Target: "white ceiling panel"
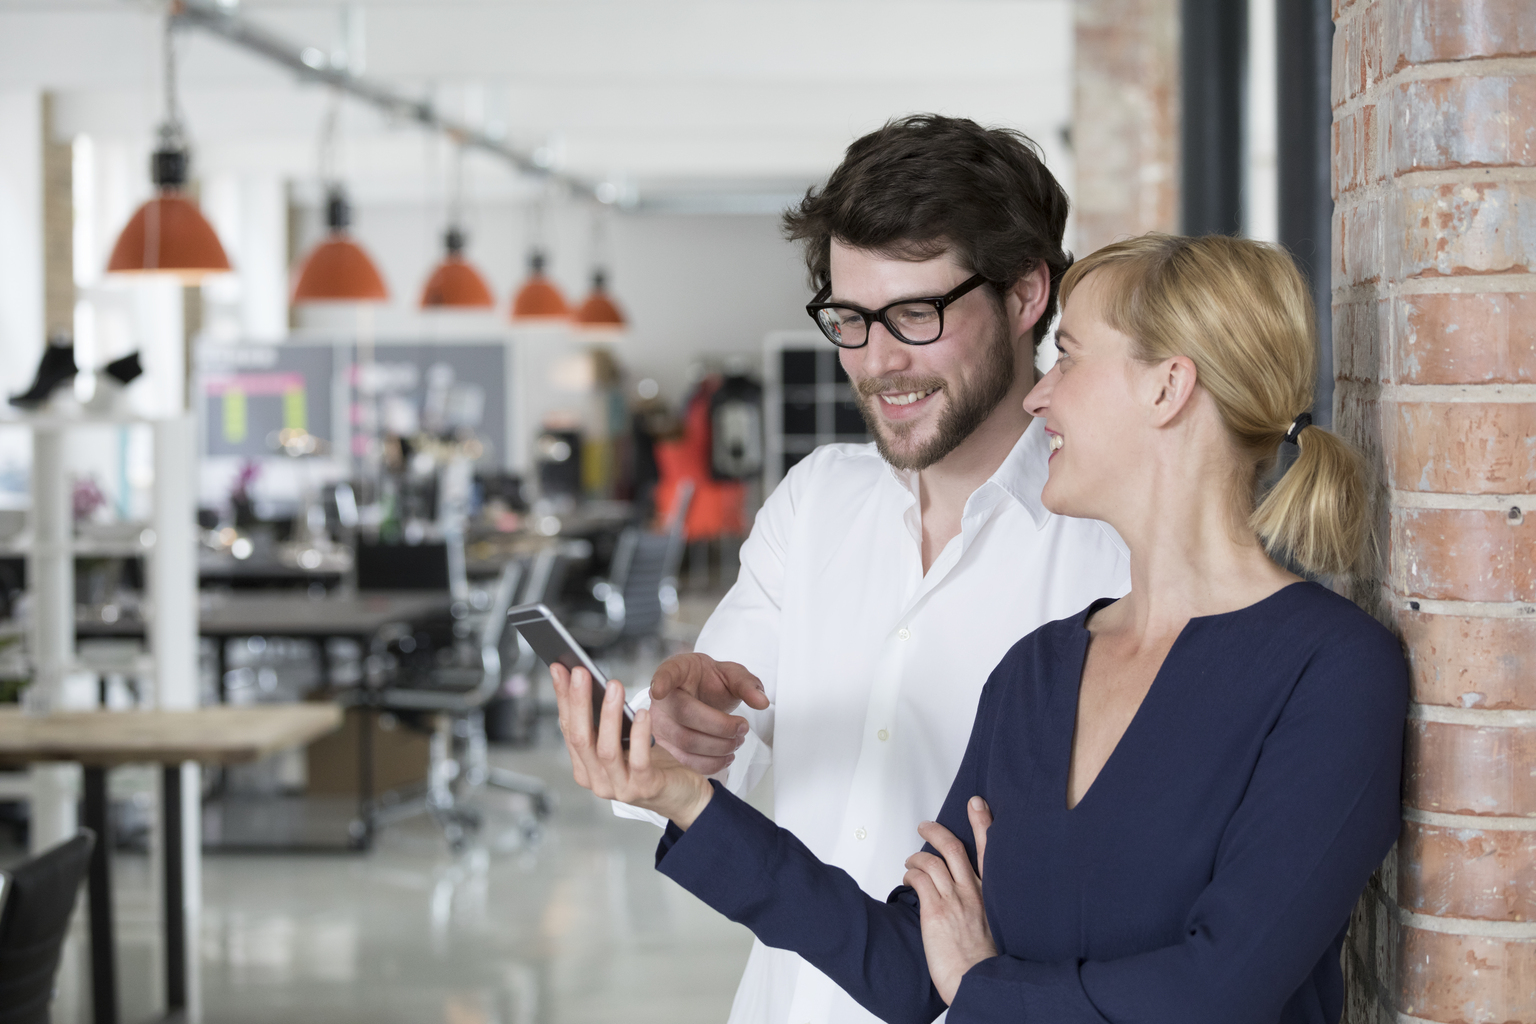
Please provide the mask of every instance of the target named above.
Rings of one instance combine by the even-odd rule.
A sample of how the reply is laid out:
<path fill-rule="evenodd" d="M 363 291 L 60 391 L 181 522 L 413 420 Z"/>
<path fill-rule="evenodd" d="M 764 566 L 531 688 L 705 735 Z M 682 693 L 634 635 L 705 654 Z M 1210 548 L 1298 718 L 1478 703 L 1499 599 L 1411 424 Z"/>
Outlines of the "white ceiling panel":
<path fill-rule="evenodd" d="M 373 0 L 352 4 L 306 0 L 245 0 L 234 7 L 238 14 L 298 44 L 363 61 L 365 73 L 468 123 L 494 129 L 526 149 L 546 147 L 560 168 L 593 180 L 621 180 L 640 190 L 769 191 L 798 188 L 825 175 L 851 139 L 896 115 L 931 110 L 1024 129 L 1051 150 L 1070 113 L 1071 0 Z M 50 89 L 60 97 L 58 131 L 147 144 L 159 115 L 162 5 L 144 0 L 0 0 L 0 89 Z M 260 169 L 299 177 L 310 173 L 329 92 L 213 37 L 192 29 L 180 36 L 182 102 L 201 169 Z M 347 101 L 343 118 L 345 163 L 382 190 L 430 189 L 445 159 L 419 130 Z"/>

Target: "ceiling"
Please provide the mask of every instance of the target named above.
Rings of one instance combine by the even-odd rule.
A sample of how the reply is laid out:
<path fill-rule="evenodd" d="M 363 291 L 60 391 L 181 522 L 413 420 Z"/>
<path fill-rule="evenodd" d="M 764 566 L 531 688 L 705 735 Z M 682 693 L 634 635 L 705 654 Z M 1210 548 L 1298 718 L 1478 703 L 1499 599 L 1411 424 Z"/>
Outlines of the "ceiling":
<path fill-rule="evenodd" d="M 1036 137 L 1059 168 L 1070 105 L 1072 0 L 371 0 L 347 4 L 315 0 L 245 0 L 224 6 L 269 30 L 433 104 L 442 113 L 485 129 L 587 180 L 613 182 L 652 207 L 777 210 L 783 198 L 824 177 L 852 138 L 899 114 L 928 109 L 1019 128 Z M 56 132 L 149 147 L 160 109 L 162 4 L 137 0 L 0 0 L 0 90 L 45 88 L 57 94 Z M 199 30 L 179 34 L 181 94 L 199 171 L 273 174 L 312 180 L 329 92 Z M 341 167 L 361 197 L 426 199 L 446 189 L 450 161 L 446 143 L 409 124 L 395 123 L 353 101 L 341 113 Z M 482 199 L 529 192 L 533 180 L 484 155 L 472 157 L 466 173 Z"/>

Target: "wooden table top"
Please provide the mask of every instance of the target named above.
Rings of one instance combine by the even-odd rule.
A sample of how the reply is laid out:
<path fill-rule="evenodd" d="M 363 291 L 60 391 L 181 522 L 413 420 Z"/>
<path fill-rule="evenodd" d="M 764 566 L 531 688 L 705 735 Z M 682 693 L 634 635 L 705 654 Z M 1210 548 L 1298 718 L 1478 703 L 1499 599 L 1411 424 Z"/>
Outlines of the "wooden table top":
<path fill-rule="evenodd" d="M 221 706 L 187 710 L 78 711 L 30 717 L 15 707 L 0 708 L 0 763 L 13 765 L 47 761 L 71 761 L 93 766 L 111 766 L 130 763 L 176 763 L 187 761 L 215 764 L 249 761 L 286 748 L 303 745 L 340 727 L 343 709 L 329 702 L 235 707 Z"/>

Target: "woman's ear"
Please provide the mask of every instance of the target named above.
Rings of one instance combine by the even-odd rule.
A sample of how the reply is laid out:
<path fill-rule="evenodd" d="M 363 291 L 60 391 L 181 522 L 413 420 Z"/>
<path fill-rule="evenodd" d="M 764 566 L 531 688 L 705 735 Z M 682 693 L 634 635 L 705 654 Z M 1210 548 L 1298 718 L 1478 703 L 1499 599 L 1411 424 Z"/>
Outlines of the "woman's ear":
<path fill-rule="evenodd" d="M 1185 409 L 1193 395 L 1197 382 L 1197 371 L 1194 363 L 1188 356 L 1172 356 L 1156 366 L 1151 381 L 1155 392 L 1152 410 L 1152 425 L 1163 426 L 1173 421 Z"/>
<path fill-rule="evenodd" d="M 1004 296 L 1005 310 L 1014 338 L 1032 337 L 1032 331 L 1045 312 L 1049 301 L 1050 291 L 1049 268 L 1042 262 L 1019 278 Z"/>

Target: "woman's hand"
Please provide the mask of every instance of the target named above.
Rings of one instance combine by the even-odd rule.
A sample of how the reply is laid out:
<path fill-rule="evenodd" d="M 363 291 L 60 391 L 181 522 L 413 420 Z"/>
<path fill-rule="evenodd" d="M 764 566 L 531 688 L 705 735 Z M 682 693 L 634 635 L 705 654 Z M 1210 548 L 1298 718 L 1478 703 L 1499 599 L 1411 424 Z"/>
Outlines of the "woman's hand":
<path fill-rule="evenodd" d="M 964 845 L 950 831 L 933 821 L 919 825 L 919 834 L 943 856 L 919 852 L 908 858 L 903 883 L 913 888 L 919 896 L 921 934 L 932 981 L 945 1003 L 951 1005 L 964 974 L 978 962 L 998 955 L 983 906 L 981 875 L 984 865 L 986 833 L 993 819 L 985 800 L 976 795 L 968 803 L 967 811 L 975 839 L 978 871 L 973 871 Z"/>
<path fill-rule="evenodd" d="M 613 799 L 659 813 L 686 831 L 714 794 L 707 779 L 676 761 L 664 748 L 653 746 L 650 712 L 644 709 L 634 716 L 627 755 L 620 743 L 625 691 L 618 681 L 608 682 L 595 737 L 591 713 L 592 677 L 583 667 L 571 672 L 558 664 L 550 668 L 559 707 L 559 724 L 572 760 L 575 782 L 602 798 Z"/>

